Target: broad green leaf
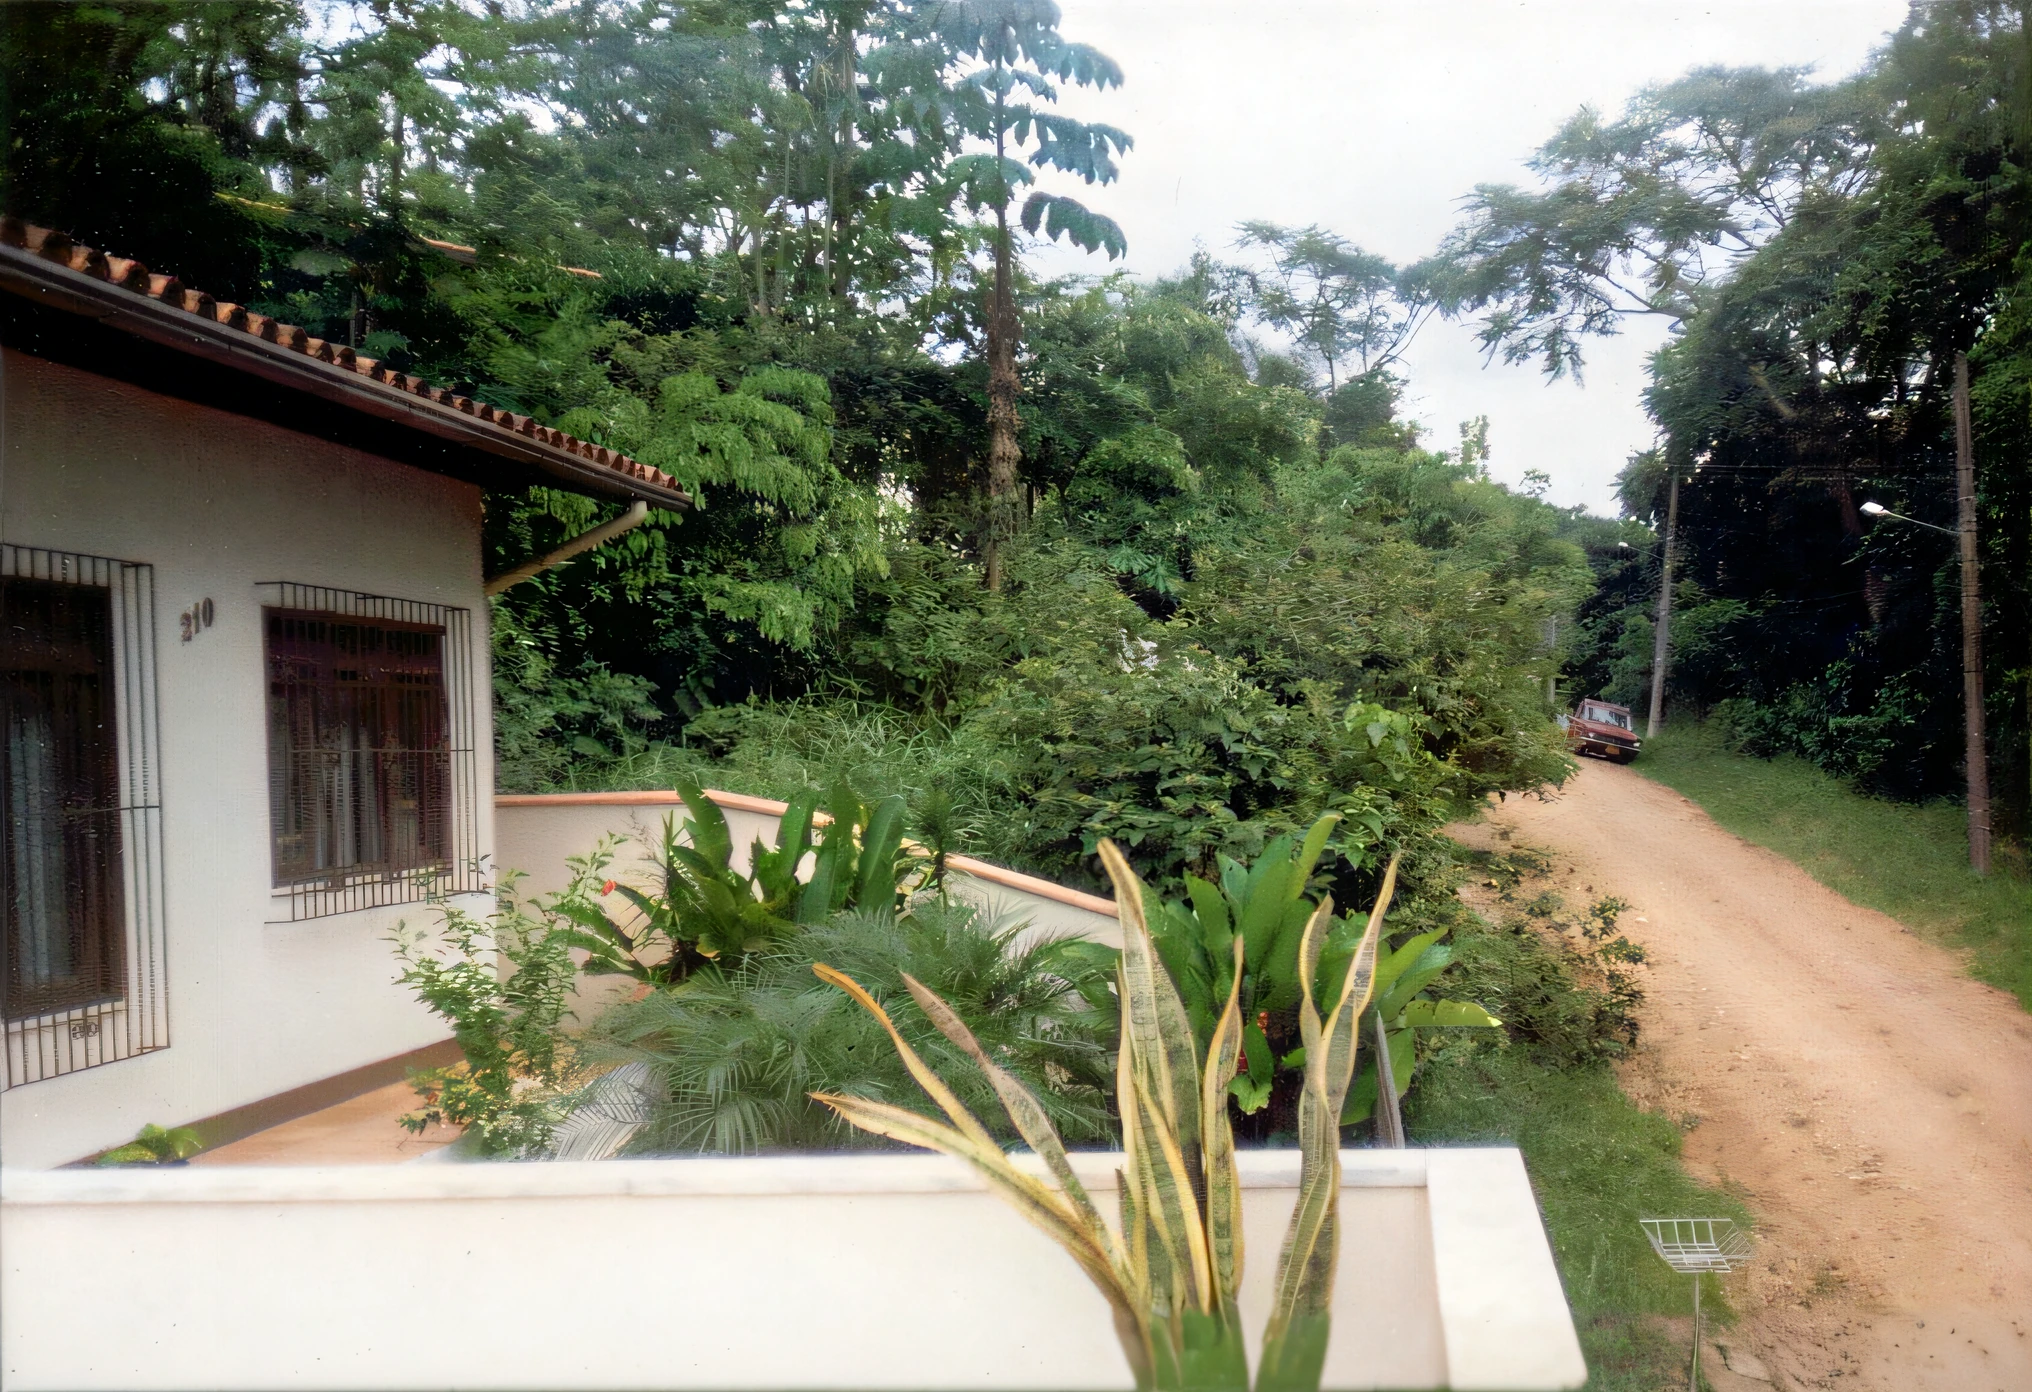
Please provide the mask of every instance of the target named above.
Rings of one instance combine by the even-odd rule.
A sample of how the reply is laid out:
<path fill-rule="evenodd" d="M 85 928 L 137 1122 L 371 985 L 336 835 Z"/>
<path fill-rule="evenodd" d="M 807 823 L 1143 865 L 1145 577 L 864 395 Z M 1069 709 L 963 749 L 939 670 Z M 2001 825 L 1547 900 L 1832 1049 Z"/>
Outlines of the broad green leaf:
<path fill-rule="evenodd" d="M 716 870 L 723 872 L 731 865 L 732 849 L 731 836 L 723 813 L 698 785 L 680 780 L 673 784 L 689 813 L 691 846 Z"/>
<path fill-rule="evenodd" d="M 1227 1087 L 1228 1093 L 1234 1097 L 1241 1111 L 1246 1115 L 1252 1115 L 1266 1106 L 1272 1093 L 1272 1084 L 1267 1081 L 1258 1083 L 1245 1073 L 1232 1078 Z"/>
<path fill-rule="evenodd" d="M 896 882 L 896 866 L 900 851 L 906 804 L 903 796 L 893 795 L 876 806 L 870 813 L 866 830 L 863 835 L 853 902 L 860 908 L 887 910 L 893 908 Z"/>
<path fill-rule="evenodd" d="M 1309 830 L 1299 853 L 1294 877 L 1288 893 L 1294 898 L 1302 894 L 1325 848 L 1327 840 L 1341 820 L 1339 813 L 1328 813 L 1317 820 Z"/>
<path fill-rule="evenodd" d="M 1453 1027 L 1499 1028 L 1503 1021 L 1488 1013 L 1485 1008 L 1473 1002 L 1413 1000 L 1403 1008 L 1401 1022 L 1406 1028 Z"/>

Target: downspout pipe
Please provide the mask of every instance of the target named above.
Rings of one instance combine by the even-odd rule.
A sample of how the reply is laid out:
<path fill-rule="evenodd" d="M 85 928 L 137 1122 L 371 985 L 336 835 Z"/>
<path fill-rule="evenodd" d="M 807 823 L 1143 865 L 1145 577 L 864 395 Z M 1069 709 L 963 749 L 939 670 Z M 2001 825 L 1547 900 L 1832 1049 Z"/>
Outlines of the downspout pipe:
<path fill-rule="evenodd" d="M 486 581 L 484 589 L 487 597 L 497 596 L 513 586 L 599 546 L 635 528 L 648 519 L 649 503 L 638 499 L 617 517 L 570 540 L 560 547 Z"/>

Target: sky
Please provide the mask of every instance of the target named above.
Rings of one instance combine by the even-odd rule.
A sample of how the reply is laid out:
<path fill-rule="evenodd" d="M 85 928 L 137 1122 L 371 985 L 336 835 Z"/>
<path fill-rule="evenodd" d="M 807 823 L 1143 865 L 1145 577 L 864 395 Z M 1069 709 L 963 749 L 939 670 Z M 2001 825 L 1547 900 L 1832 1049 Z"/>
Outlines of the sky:
<path fill-rule="evenodd" d="M 1197 242 L 1225 254 L 1242 219 L 1321 225 L 1402 264 L 1427 256 L 1458 220 L 1459 200 L 1478 183 L 1529 183 L 1528 156 L 1583 104 L 1614 113 L 1638 90 L 1703 65 L 1809 65 L 1826 81 L 1854 72 L 1906 15 L 1902 0 L 1402 0 L 1062 0 L 1062 35 L 1106 52 L 1126 70 L 1124 88 L 1072 94 L 1066 111 L 1121 127 L 1136 139 L 1116 184 L 1088 189 L 1061 177 L 1040 186 L 1080 197 L 1123 225 L 1131 271 L 1154 276 L 1182 266 Z M 1461 421 L 1489 416 L 1492 474 L 1515 485 L 1530 468 L 1550 475 L 1549 501 L 1613 514 L 1613 479 L 1630 454 L 1654 443 L 1641 400 L 1646 355 L 1666 337 L 1663 325 L 1639 320 L 1618 337 L 1589 342 L 1584 383 L 1546 381 L 1535 366 L 1486 365 L 1470 325 L 1429 323 L 1406 356 L 1407 413 L 1418 419 L 1432 448 L 1456 448 Z M 1106 262 L 1052 245 L 1028 258 L 1041 274 L 1106 271 Z"/>

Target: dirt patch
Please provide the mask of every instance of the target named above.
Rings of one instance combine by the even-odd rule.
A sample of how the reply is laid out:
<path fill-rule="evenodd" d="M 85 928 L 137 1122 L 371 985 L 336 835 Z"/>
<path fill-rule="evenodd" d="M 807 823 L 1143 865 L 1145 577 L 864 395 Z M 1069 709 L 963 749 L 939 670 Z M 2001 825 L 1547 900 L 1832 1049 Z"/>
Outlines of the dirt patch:
<path fill-rule="evenodd" d="M 1692 802 L 1628 769 L 1591 761 L 1552 799 L 1508 799 L 1479 824 L 1452 829 L 1463 842 L 1499 850 L 1518 843 L 1554 853 L 1553 868 L 1518 892 L 1519 901 L 1550 888 L 1575 907 L 1610 894 L 1630 903 L 1617 927 L 1648 952 L 1640 1047 L 1621 1071 L 1631 1097 L 1681 1124 L 1689 1169 L 1742 1194 L 1758 1216 L 1758 1257 L 1731 1285 L 1743 1323 L 1728 1335 L 1778 1387 L 2020 1392 L 2032 1389 L 2032 1021 L 2009 995 L 1968 978 L 1952 955 L 1818 884 L 1796 866 L 1719 828 Z"/>

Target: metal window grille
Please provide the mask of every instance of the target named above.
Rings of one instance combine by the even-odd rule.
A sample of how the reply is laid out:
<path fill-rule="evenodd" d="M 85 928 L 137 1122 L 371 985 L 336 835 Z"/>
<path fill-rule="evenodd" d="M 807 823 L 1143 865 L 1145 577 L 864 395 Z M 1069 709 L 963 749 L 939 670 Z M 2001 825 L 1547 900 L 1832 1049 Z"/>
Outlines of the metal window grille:
<path fill-rule="evenodd" d="M 167 1002 L 153 571 L 148 565 L 0 542 L 0 900 L 0 1017 L 4 1017 L 4 1085 L 9 1088 L 136 1056 L 170 1044 Z"/>
<path fill-rule="evenodd" d="M 275 887 L 287 896 L 291 921 L 485 888 L 477 851 L 477 800 L 470 612 L 462 609 L 284 582 L 260 585 L 267 655 L 272 843 Z"/>

